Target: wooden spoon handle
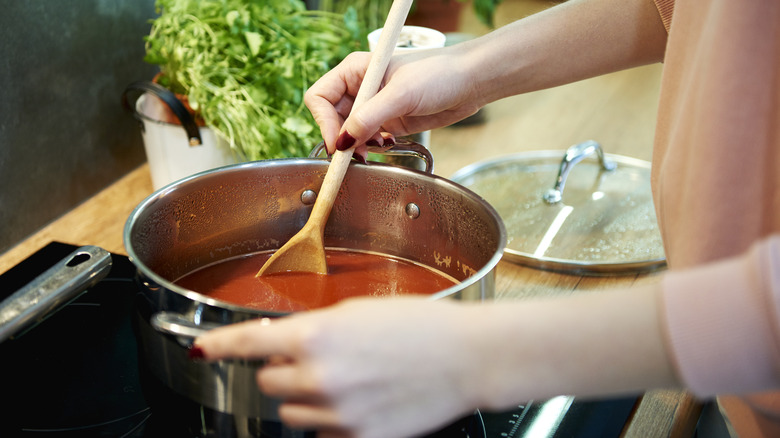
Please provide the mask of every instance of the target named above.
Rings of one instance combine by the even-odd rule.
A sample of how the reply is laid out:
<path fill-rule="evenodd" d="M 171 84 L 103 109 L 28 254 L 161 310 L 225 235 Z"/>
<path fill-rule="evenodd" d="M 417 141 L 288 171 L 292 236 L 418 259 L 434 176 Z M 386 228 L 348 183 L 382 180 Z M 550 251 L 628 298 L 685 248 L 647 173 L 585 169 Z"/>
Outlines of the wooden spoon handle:
<path fill-rule="evenodd" d="M 391 57 L 396 47 L 399 36 L 411 6 L 413 0 L 394 0 L 389 11 L 387 18 L 376 47 L 372 54 L 367 70 L 352 107 L 353 111 L 377 93 L 381 84 Z M 314 206 L 308 223 L 316 223 L 323 230 L 354 152 L 354 147 L 344 151 L 337 151 L 333 156 Z"/>
<path fill-rule="evenodd" d="M 411 6 L 413 0 L 394 0 L 389 11 L 386 21 L 376 46 L 374 50 L 369 64 L 355 100 L 352 107 L 352 112 L 377 93 L 387 69 L 390 60 L 396 48 L 397 42 Z"/>
<path fill-rule="evenodd" d="M 314 224 L 319 228 L 320 232 L 324 231 L 325 225 L 352 157 L 354 148 L 344 151 L 338 151 L 333 155 L 319 192 L 317 196 L 309 219 L 305 225 Z"/>

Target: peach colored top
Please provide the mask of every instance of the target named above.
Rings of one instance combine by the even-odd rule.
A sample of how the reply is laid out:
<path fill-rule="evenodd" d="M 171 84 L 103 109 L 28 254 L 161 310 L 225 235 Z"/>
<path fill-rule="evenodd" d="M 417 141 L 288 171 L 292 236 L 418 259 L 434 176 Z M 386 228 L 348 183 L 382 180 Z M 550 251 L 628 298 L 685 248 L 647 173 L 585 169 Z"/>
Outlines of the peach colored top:
<path fill-rule="evenodd" d="M 681 380 L 699 397 L 733 393 L 746 394 L 780 388 L 780 0 L 655 0 L 668 34 L 654 152 L 652 182 L 658 216 L 670 269 L 661 282 L 667 342 Z M 771 428 L 780 425 L 780 393 L 746 398 L 749 404 L 728 414 L 741 436 L 769 436 Z"/>

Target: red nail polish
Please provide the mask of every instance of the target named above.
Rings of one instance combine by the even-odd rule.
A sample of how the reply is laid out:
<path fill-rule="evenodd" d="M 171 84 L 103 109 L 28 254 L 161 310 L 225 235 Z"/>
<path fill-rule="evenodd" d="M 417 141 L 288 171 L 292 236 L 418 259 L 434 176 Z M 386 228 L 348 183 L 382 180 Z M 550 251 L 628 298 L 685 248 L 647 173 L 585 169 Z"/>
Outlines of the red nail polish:
<path fill-rule="evenodd" d="M 344 131 L 338 138 L 336 142 L 336 148 L 341 151 L 349 149 L 355 144 L 356 140 L 353 136 L 346 131 Z"/>
<path fill-rule="evenodd" d="M 199 346 L 195 345 L 192 345 L 188 351 L 188 358 L 192 360 L 197 359 L 201 359 L 205 358 L 205 353 L 203 349 Z"/>
<path fill-rule="evenodd" d="M 366 158 L 361 155 L 357 154 L 355 154 L 354 153 L 353 158 L 362 164 L 367 164 Z"/>
<path fill-rule="evenodd" d="M 377 140 L 373 138 L 371 139 L 369 139 L 366 143 L 367 146 L 374 146 L 376 147 L 381 146 L 378 140 Z"/>

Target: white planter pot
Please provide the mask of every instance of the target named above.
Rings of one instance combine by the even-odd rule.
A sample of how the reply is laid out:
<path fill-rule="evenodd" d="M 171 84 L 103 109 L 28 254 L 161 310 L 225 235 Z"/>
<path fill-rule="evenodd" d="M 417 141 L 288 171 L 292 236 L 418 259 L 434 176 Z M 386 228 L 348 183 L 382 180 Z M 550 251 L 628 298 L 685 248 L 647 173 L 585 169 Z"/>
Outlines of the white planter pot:
<path fill-rule="evenodd" d="M 147 92 L 136 101 L 136 111 L 143 123 L 143 138 L 146 155 L 149 163 L 152 181 L 155 190 L 175 181 L 202 171 L 236 163 L 236 160 L 226 141 L 215 134 L 213 130 L 207 127 L 199 127 L 202 144 L 196 145 L 190 145 L 190 140 L 185 130 L 179 125 L 162 121 L 161 111 L 166 111 L 167 107 L 158 99 Z"/>
<path fill-rule="evenodd" d="M 208 127 L 198 127 L 182 104 L 173 93 L 152 82 L 142 81 L 130 84 L 123 95 L 123 102 L 127 108 L 133 110 L 135 116 L 141 123 L 143 141 L 154 189 L 158 189 L 173 182 L 200 172 L 235 163 L 238 161 L 226 141 Z M 127 97 L 131 91 L 142 91 L 141 95 L 131 104 Z"/>

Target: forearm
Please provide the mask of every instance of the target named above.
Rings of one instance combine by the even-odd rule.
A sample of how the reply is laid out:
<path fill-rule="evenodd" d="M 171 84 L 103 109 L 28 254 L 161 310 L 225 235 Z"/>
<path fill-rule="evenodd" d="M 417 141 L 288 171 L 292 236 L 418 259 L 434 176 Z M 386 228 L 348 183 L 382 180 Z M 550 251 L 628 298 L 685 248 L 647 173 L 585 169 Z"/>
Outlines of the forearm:
<path fill-rule="evenodd" d="M 486 103 L 509 96 L 556 86 L 631 67 L 662 61 L 667 36 L 658 12 L 652 0 L 571 0 L 565 3 L 507 25 L 483 37 L 471 41 L 462 45 L 464 70 L 473 77 L 479 91 L 479 99 Z"/>
<path fill-rule="evenodd" d="M 543 399 L 558 395 L 606 396 L 642 392 L 647 389 L 679 386 L 665 348 L 657 305 L 656 290 L 652 287 L 639 287 L 629 290 L 590 293 L 560 298 L 512 303 L 503 302 L 483 307 L 475 306 L 467 311 L 474 312 L 466 329 L 470 353 L 480 357 L 483 365 L 482 380 L 473 384 L 480 409 L 500 409 L 528 399 Z"/>
<path fill-rule="evenodd" d="M 334 428 L 356 432 L 380 430 L 387 436 L 408 436 L 446 423 L 475 409 L 501 410 L 532 399 L 541 400 L 558 395 L 603 396 L 640 392 L 646 389 L 678 386 L 663 344 L 654 288 L 637 288 L 629 290 L 590 293 L 555 299 L 484 303 L 431 300 L 424 296 L 383 299 L 352 299 L 322 310 L 298 313 L 268 324 L 255 320 L 216 329 L 195 340 L 194 356 L 214 360 L 232 357 L 271 358 L 258 374 L 259 387 L 265 394 L 285 400 L 278 414 L 289 426 L 303 429 Z"/>

